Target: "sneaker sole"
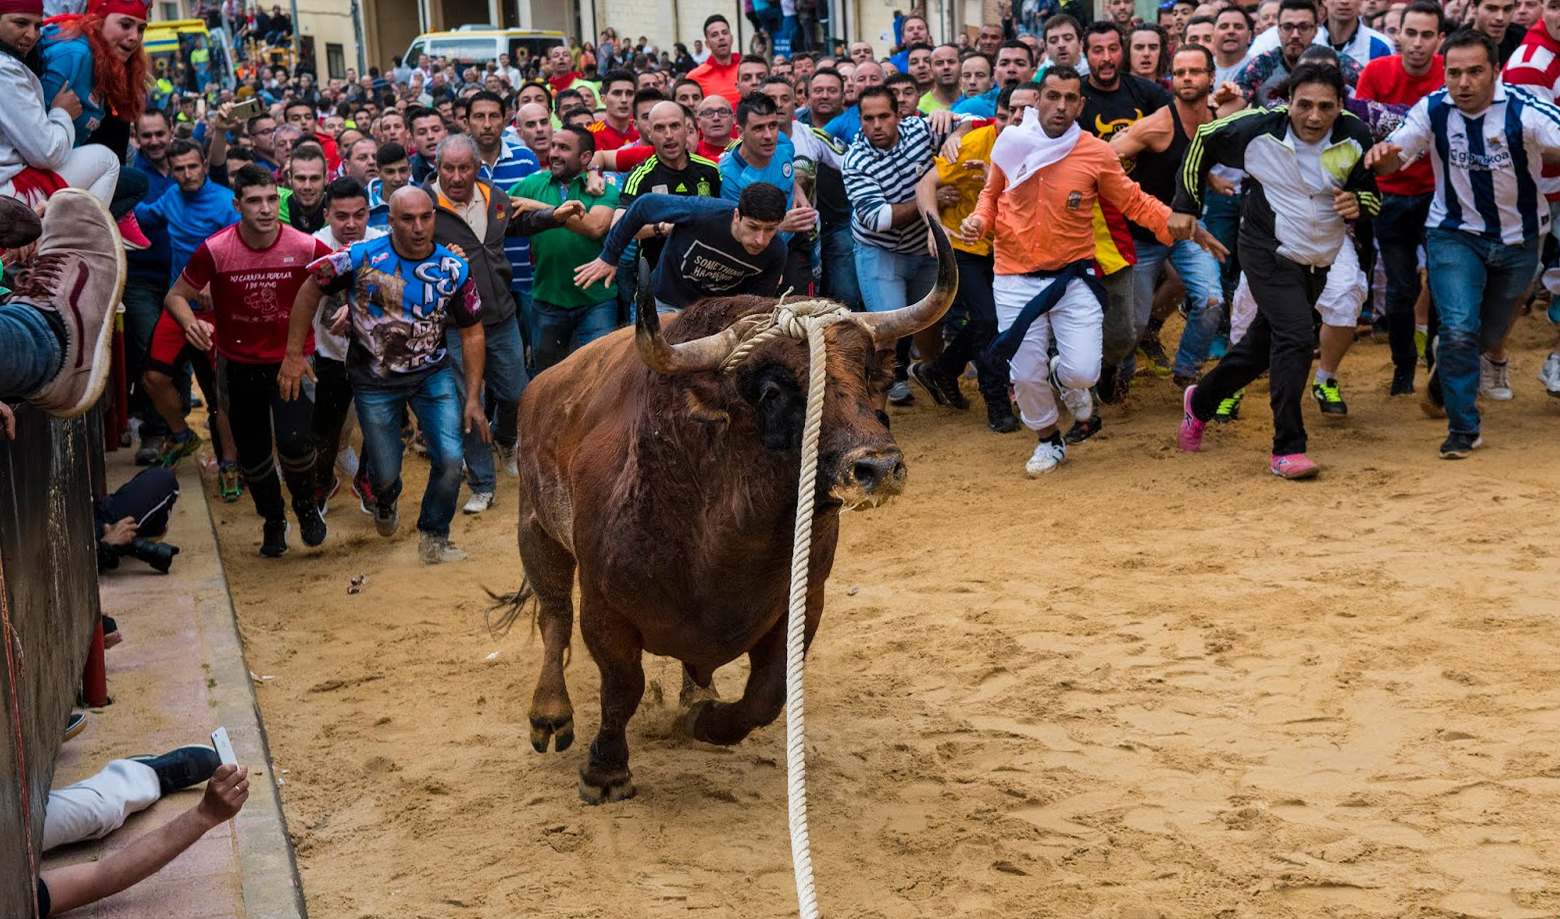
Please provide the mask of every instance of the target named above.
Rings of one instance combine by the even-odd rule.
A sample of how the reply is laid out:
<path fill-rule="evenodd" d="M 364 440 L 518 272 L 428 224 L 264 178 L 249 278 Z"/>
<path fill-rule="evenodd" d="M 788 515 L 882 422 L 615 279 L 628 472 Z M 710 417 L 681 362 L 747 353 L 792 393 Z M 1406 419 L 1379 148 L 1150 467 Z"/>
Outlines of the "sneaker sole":
<path fill-rule="evenodd" d="M 911 364 L 907 370 L 907 377 L 922 387 L 933 399 L 936 404 L 940 406 L 950 405 L 946 398 L 921 375 L 924 371 L 924 365 L 921 361 Z"/>
<path fill-rule="evenodd" d="M 105 317 L 97 339 L 90 352 L 92 371 L 88 379 L 87 387 L 78 403 L 63 411 L 51 413 L 57 417 L 64 418 L 76 417 L 90 410 L 98 401 L 105 387 L 112 363 L 110 357 L 115 320 L 112 315 Z M 121 243 L 113 248 L 116 267 L 116 282 L 111 301 L 116 304 L 121 302 L 127 275 L 127 262 L 122 239 L 119 235 L 116 222 L 110 213 L 108 207 L 88 192 L 66 188 L 55 194 L 76 193 L 92 203 L 101 213 L 102 218 L 114 229 L 115 239 Z"/>
<path fill-rule="evenodd" d="M 1314 467 L 1292 474 L 1285 473 L 1270 467 L 1270 473 L 1274 476 L 1287 481 L 1295 481 L 1308 479 L 1316 477 L 1320 471 L 1320 467 Z"/>

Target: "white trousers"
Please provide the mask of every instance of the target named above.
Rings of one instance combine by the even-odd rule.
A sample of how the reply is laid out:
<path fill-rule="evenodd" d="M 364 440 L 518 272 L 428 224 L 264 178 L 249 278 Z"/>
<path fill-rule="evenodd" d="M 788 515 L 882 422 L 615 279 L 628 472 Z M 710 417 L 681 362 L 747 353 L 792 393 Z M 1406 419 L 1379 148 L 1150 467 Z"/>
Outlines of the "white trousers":
<path fill-rule="evenodd" d="M 1098 382 L 1102 358 L 1103 307 L 1088 285 L 1080 280 L 1072 280 L 1056 305 L 1030 325 L 1010 364 L 1010 376 L 1022 422 L 1030 429 L 1040 431 L 1058 422 L 1055 392 L 1049 382 L 1049 348 L 1054 337 L 1060 359 L 1057 372 L 1059 382 L 1068 389 L 1086 389 Z M 999 334 L 1011 327 L 1026 304 L 1056 281 L 1020 275 L 996 275 L 993 289 Z"/>
<path fill-rule="evenodd" d="M 129 815 L 148 807 L 160 798 L 160 786 L 155 770 L 141 762 L 121 759 L 111 761 L 101 772 L 81 782 L 49 792 L 44 819 L 43 851 L 83 840 L 102 838 L 120 827 Z"/>
<path fill-rule="evenodd" d="M 1316 306 L 1324 324 L 1337 327 L 1355 328 L 1367 294 L 1366 278 L 1359 265 L 1357 254 L 1351 241 L 1347 239 L 1329 269 L 1325 284 Z M 1235 344 L 1242 338 L 1256 315 L 1257 307 L 1243 271 L 1232 301 L 1230 345 Z"/>
<path fill-rule="evenodd" d="M 72 149 L 65 163 L 53 171 L 65 184 L 72 187 L 88 190 L 106 206 L 110 204 L 120 171 L 120 163 L 107 147 L 97 144 L 92 144 Z M 42 199 L 35 195 L 18 194 L 11 181 L 0 182 L 0 195 L 18 198 L 30 206 L 36 206 Z"/>

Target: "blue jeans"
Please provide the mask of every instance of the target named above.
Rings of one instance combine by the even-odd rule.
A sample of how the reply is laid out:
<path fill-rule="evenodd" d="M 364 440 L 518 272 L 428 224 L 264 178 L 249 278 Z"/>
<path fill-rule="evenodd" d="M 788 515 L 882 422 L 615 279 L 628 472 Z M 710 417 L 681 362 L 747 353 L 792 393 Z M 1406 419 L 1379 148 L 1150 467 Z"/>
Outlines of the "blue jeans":
<path fill-rule="evenodd" d="M 410 407 L 428 444 L 430 465 L 429 482 L 422 501 L 417 527 L 419 532 L 447 538 L 459 492 L 463 449 L 461 433 L 462 401 L 458 394 L 455 370 L 446 361 L 413 388 L 379 388 L 358 386 L 353 393 L 372 485 L 380 507 L 392 508 L 402 491 L 401 472 L 403 453 L 401 418 L 405 408 Z"/>
<path fill-rule="evenodd" d="M 1230 253 L 1221 267 L 1221 281 L 1224 301 L 1231 300 L 1238 281 L 1239 270 L 1238 247 L 1238 232 L 1245 194 L 1240 192 L 1231 197 L 1210 192 L 1205 195 L 1202 224 Z"/>
<path fill-rule="evenodd" d="M 518 400 L 528 380 L 525 369 L 519 326 L 513 322 L 503 322 L 495 325 L 484 325 L 485 355 L 483 378 L 487 393 L 495 405 L 495 418 L 492 431 L 494 443 L 512 447 L 516 439 Z M 464 456 L 471 491 L 491 493 L 496 489 L 496 471 L 492 447 L 484 442 L 478 430 L 464 434 Z M 451 325 L 446 334 L 446 344 L 459 402 L 463 406 L 466 398 L 464 369 L 459 329 Z"/>
<path fill-rule="evenodd" d="M 1449 433 L 1476 436 L 1480 430 L 1480 417 L 1475 401 L 1479 386 L 1479 354 L 1498 345 L 1503 339 L 1515 304 L 1536 271 L 1540 241 L 1536 238 L 1515 246 L 1457 230 L 1433 228 L 1426 231 L 1427 266 L 1431 292 L 1439 316 L 1439 342 L 1435 353 L 1436 367 L 1447 413 Z"/>
<path fill-rule="evenodd" d="M 526 368 L 528 376 L 535 376 L 534 354 L 530 354 L 530 350 L 535 348 L 536 332 L 532 292 L 514 288 L 510 291 L 518 304 L 514 320 L 522 340 L 522 346 L 527 352 Z"/>
<path fill-rule="evenodd" d="M 930 255 L 898 253 L 869 244 L 859 243 L 854 248 L 854 265 L 866 310 L 870 312 L 884 312 L 902 308 L 927 294 L 935 284 L 938 271 L 938 261 Z"/>
<path fill-rule="evenodd" d="M 607 334 L 617 328 L 617 302 L 611 300 L 588 306 L 567 308 L 536 299 L 534 306 L 537 318 L 538 332 L 534 353 L 538 372 L 557 364 L 578 348 Z"/>
<path fill-rule="evenodd" d="M 5 356 L 0 362 L 0 401 L 19 401 L 48 383 L 59 372 L 63 359 L 62 341 L 42 312 L 27 304 L 17 303 L 0 306 L 0 353 Z"/>
<path fill-rule="evenodd" d="M 1180 376 L 1196 376 L 1208 353 L 1219 326 L 1223 296 L 1217 260 L 1191 240 L 1179 241 L 1168 247 L 1156 241 L 1150 242 L 1135 240 L 1138 260 L 1133 270 L 1135 316 L 1134 321 L 1135 340 L 1141 338 L 1150 320 L 1155 289 L 1166 261 L 1174 266 L 1184 285 L 1189 305 L 1187 320 L 1175 359 L 1173 371 Z"/>
<path fill-rule="evenodd" d="M 854 256 L 854 242 L 849 223 L 824 227 L 821 238 L 823 295 L 856 310 L 862 309 L 863 305 L 860 287 L 856 274 Z"/>

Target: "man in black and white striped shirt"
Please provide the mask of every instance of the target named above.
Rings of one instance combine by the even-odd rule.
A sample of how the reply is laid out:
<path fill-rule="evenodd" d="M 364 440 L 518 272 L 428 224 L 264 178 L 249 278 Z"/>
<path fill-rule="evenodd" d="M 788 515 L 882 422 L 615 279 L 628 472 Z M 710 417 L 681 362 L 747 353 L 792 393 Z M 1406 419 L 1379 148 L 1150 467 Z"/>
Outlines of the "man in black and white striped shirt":
<path fill-rule="evenodd" d="M 892 91 L 885 87 L 868 87 L 859 98 L 862 128 L 845 157 L 843 173 L 846 193 L 851 205 L 855 263 L 863 300 L 869 312 L 897 310 L 924 296 L 935 284 L 938 262 L 928 251 L 926 229 L 916 202 L 915 187 L 928 168 L 945 136 L 934 132 L 926 118 L 914 117 L 900 120 Z M 898 360 L 888 400 L 897 405 L 912 401 L 906 374 L 910 341 L 906 337 L 896 349 Z"/>

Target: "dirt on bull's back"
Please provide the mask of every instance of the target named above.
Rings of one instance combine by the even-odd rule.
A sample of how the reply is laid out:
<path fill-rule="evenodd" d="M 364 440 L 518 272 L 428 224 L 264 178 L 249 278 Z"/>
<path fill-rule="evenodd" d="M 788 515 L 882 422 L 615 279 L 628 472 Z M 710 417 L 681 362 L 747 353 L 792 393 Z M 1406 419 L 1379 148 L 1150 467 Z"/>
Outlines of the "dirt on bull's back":
<path fill-rule="evenodd" d="M 1560 587 L 1560 406 L 1532 379 L 1551 334 L 1537 319 L 1523 319 L 1513 342 L 1513 402 L 1483 403 L 1486 446 L 1461 463 L 1436 458 L 1445 422 L 1426 420 L 1412 398 L 1388 400 L 1386 345 L 1359 344 L 1344 367 L 1350 418 L 1330 425 L 1305 408 L 1320 479 L 1290 484 L 1265 473 L 1271 430 L 1265 383 L 1250 388 L 1239 423 L 1211 427 L 1202 455 L 1174 449 L 1180 394 L 1165 381 L 1140 379 L 1126 408 L 1105 408 L 1105 430 L 1039 481 L 1023 476 L 1032 434 L 991 435 L 979 417 L 920 404 L 892 413 L 911 474 L 907 495 L 884 509 L 846 515 L 824 622 L 808 664 L 808 732 L 812 849 L 825 913 L 866 916 L 1534 916 L 1560 913 L 1560 651 L 1555 642 Z M 500 477 L 497 507 L 478 517 L 457 516 L 452 537 L 473 559 L 438 569 L 419 564 L 412 530 L 427 464 L 409 456 L 400 536 L 385 542 L 342 490 L 326 545 L 275 561 L 258 558 L 259 524 L 249 503 L 217 506 L 218 530 L 252 669 L 272 678 L 258 690 L 311 912 L 326 916 L 778 916 L 795 910 L 785 811 L 783 725 L 778 722 L 728 750 L 685 741 L 675 732 L 680 666 L 647 658 L 648 693 L 629 730 L 637 798 L 601 808 L 580 803 L 575 779 L 598 721 L 597 671 L 579 641 L 568 675 L 580 739 L 565 754 L 532 752 L 526 719 L 542 646 L 524 624 L 497 640 L 483 626 L 488 595 L 518 584 L 514 481 Z M 716 675 L 723 697 L 738 696 L 746 669 L 738 663 Z"/>

